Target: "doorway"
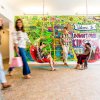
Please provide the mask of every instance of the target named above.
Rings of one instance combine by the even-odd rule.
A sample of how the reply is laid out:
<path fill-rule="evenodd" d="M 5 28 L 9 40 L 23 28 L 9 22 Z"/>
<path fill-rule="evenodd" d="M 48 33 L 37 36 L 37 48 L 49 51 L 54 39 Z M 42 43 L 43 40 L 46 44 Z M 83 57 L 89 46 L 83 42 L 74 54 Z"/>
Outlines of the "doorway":
<path fill-rule="evenodd" d="M 0 51 L 2 54 L 3 60 L 9 60 L 9 20 L 3 16 L 1 14 L 0 17 L 1 18 L 3 19 L 3 30 L 0 31 L 1 37 L 1 42 Z"/>

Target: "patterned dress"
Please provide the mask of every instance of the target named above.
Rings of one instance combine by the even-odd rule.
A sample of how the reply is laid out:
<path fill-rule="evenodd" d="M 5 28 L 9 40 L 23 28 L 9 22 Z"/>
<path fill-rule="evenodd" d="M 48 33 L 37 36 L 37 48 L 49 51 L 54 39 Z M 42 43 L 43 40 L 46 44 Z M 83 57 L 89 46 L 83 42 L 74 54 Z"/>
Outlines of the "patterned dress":
<path fill-rule="evenodd" d="M 60 40 L 63 45 L 68 46 L 69 46 L 70 43 L 72 39 L 71 38 L 70 34 L 63 34 L 60 36 Z"/>
<path fill-rule="evenodd" d="M 47 55 L 43 53 L 43 51 L 40 47 L 38 48 L 37 49 L 37 59 L 42 60 L 40 59 L 47 58 Z"/>

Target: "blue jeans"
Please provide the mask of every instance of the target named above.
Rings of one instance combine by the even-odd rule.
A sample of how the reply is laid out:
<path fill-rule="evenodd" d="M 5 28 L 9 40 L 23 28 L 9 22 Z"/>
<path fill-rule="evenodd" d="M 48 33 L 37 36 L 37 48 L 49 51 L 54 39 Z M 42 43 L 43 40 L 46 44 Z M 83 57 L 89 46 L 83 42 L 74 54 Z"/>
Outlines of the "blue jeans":
<path fill-rule="evenodd" d="M 19 53 L 22 58 L 23 64 L 23 75 L 27 75 L 31 73 L 30 70 L 30 69 L 27 62 L 26 56 L 26 52 L 24 48 L 20 48 L 19 46 Z"/>
<path fill-rule="evenodd" d="M 5 74 L 3 68 L 2 56 L 0 52 L 0 83 L 6 83 L 6 79 Z"/>

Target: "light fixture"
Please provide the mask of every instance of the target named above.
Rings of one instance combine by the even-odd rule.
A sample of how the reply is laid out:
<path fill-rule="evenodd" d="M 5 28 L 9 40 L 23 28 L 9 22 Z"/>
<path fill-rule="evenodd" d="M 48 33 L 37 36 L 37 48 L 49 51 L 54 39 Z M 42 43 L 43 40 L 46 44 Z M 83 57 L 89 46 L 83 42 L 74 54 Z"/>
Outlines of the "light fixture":
<path fill-rule="evenodd" d="M 88 19 L 88 1 L 86 0 L 86 16 Z"/>

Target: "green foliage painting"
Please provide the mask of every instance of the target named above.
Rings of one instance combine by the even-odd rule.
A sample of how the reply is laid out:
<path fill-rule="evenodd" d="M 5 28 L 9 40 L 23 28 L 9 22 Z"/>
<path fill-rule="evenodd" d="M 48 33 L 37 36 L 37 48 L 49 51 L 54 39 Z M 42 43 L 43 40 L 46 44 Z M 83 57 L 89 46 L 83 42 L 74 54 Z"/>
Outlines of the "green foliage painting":
<path fill-rule="evenodd" d="M 82 33 L 86 33 L 86 29 L 85 32 L 83 29 L 82 31 L 76 30 L 74 28 L 74 24 L 83 25 L 97 24 L 96 25 L 96 30 L 88 30 L 89 33 L 98 33 L 99 35 L 100 31 L 100 16 L 89 16 L 88 19 L 84 16 L 44 16 L 46 17 L 40 16 L 15 16 L 15 20 L 19 18 L 23 19 L 25 30 L 27 32 L 30 39 L 33 44 L 36 45 L 38 42 L 38 45 L 41 41 L 47 44 L 47 47 L 45 48 L 47 52 L 51 52 L 52 56 L 53 57 L 55 61 L 62 61 L 62 50 L 59 39 L 61 34 L 62 34 L 63 27 L 68 27 L 68 31 L 70 31 L 70 32 L 79 34 Z M 72 54 L 75 52 L 70 52 L 68 59 L 71 60 L 75 60 L 76 58 L 75 59 L 75 54 Z M 27 47 L 27 51 L 29 51 L 29 47 Z"/>

